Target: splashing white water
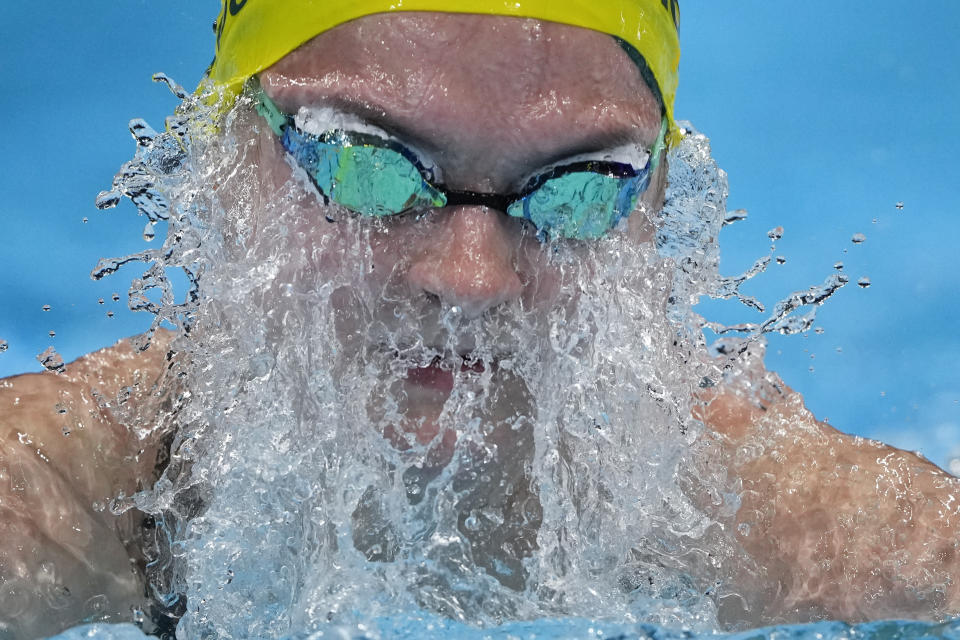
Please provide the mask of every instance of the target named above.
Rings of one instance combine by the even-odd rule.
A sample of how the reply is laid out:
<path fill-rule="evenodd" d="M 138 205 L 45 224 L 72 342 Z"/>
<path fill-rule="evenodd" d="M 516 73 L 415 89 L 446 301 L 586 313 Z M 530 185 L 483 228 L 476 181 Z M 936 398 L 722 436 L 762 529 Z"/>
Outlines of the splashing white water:
<path fill-rule="evenodd" d="M 420 610 L 481 627 L 556 615 L 651 623 L 707 631 L 751 616 L 748 602 L 763 591 L 762 573 L 737 545 L 729 525 L 739 503 L 722 470 L 708 464 L 701 424 L 689 416 L 696 389 L 749 366 L 742 356 L 768 332 L 795 333 L 812 325 L 818 307 L 847 280 L 840 274 L 780 302 L 765 323 L 713 330 L 748 334 L 712 360 L 702 338 L 703 321 L 690 310 L 702 294 L 737 298 L 756 309 L 764 306 L 739 294 L 740 285 L 767 267 L 770 255 L 737 279 L 719 277 L 716 238 L 723 224 L 745 217 L 725 213 L 726 178 L 711 158 L 707 139 L 692 130 L 670 155 L 670 187 L 665 208 L 655 215 L 656 242 L 639 245 L 618 234 L 593 245 L 531 244 L 558 282 L 547 309 L 510 302 L 474 320 L 430 297 L 404 296 L 392 278 L 375 287 L 368 276 L 378 267 L 370 242 L 386 225 L 345 214 L 317 218 L 317 197 L 298 175 L 277 182 L 260 154 L 258 122 L 247 99 L 228 112 L 213 135 L 208 124 L 215 110 L 164 79 L 185 102 L 161 135 L 139 120 L 130 124 L 139 149 L 97 204 L 108 209 L 126 195 L 153 223 L 169 222 L 163 247 L 100 262 L 92 275 L 101 278 L 134 261 L 149 265 L 129 291 L 130 308 L 149 311 L 179 330 L 168 384 L 179 396 L 166 424 L 173 432 L 170 464 L 155 487 L 134 499 L 159 525 L 149 576 L 158 602 L 169 608 L 186 605 L 179 628 L 185 637 L 277 637 L 342 624 L 353 625 Z M 416 415 L 409 372 L 431 365 L 455 372 L 435 415 Z M 177 303 L 168 270 L 183 270 L 190 287 Z"/>

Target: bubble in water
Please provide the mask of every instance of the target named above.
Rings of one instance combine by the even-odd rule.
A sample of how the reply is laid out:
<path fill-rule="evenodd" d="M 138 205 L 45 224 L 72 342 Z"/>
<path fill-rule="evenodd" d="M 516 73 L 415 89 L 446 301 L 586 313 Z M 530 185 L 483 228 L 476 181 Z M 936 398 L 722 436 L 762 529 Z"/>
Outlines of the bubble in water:
<path fill-rule="evenodd" d="M 98 304 L 100 305 L 104 305 L 105 303 L 104 297 L 103 299 L 102 297 L 98 299 Z"/>
<path fill-rule="evenodd" d="M 866 241 L 866 236 L 862 233 L 858 232 L 852 236 L 851 241 L 855 244 L 860 244 Z"/>
<path fill-rule="evenodd" d="M 960 457 L 955 457 L 950 459 L 947 465 L 950 472 L 954 475 L 960 477 Z"/>
<path fill-rule="evenodd" d="M 57 335 L 56 334 L 54 330 L 50 330 L 48 333 L 49 337 L 53 338 Z"/>
<path fill-rule="evenodd" d="M 767 232 L 767 237 L 774 241 L 776 241 L 782 238 L 784 231 L 783 226 L 778 226 Z"/>
<path fill-rule="evenodd" d="M 47 312 L 51 311 L 52 307 L 50 306 L 52 305 L 46 304 L 42 306 L 42 311 Z"/>
<path fill-rule="evenodd" d="M 904 202 L 900 201 L 898 201 L 895 206 L 897 210 L 903 210 L 904 208 Z"/>
<path fill-rule="evenodd" d="M 844 263 L 840 261 L 839 261 L 835 263 L 833 268 L 839 271 L 844 269 Z"/>
<path fill-rule="evenodd" d="M 871 281 L 869 277 L 864 276 L 858 279 L 857 284 L 862 288 L 867 288 L 871 286 Z"/>
<path fill-rule="evenodd" d="M 822 335 L 826 332 L 825 331 L 822 327 L 816 327 L 814 330 L 815 333 L 819 335 Z"/>
<path fill-rule="evenodd" d="M 787 259 L 783 256 L 777 256 L 775 260 L 778 265 L 782 265 L 786 263 Z"/>
<path fill-rule="evenodd" d="M 65 364 L 63 358 L 58 354 L 53 346 L 50 346 L 43 352 L 37 356 L 37 359 L 45 369 L 58 373 L 62 373 L 65 369 Z"/>
<path fill-rule="evenodd" d="M 71 432 L 71 430 L 69 426 L 63 426 L 62 428 L 62 432 L 63 436 L 68 437 L 70 436 Z"/>
<path fill-rule="evenodd" d="M 115 314 L 112 310 L 106 313 L 106 317 L 111 318 L 112 318 L 116 315 Z"/>
<path fill-rule="evenodd" d="M 89 223 L 88 222 L 88 217 L 83 217 L 82 219 L 82 223 L 85 224 Z"/>
<path fill-rule="evenodd" d="M 875 218 L 872 219 L 872 224 L 878 224 L 879 220 L 879 219 L 875 217 Z"/>
<path fill-rule="evenodd" d="M 145 226 L 143 232 L 143 237 L 145 241 L 149 242 L 154 239 L 156 234 L 155 229 L 155 221 L 148 221 Z"/>
<path fill-rule="evenodd" d="M 6 340 L 0 339 L 0 353 L 7 351 L 9 345 L 8 344 Z"/>
<path fill-rule="evenodd" d="M 120 296 L 118 293 L 114 292 L 111 297 L 111 298 L 114 302 L 118 302 L 120 300 Z"/>

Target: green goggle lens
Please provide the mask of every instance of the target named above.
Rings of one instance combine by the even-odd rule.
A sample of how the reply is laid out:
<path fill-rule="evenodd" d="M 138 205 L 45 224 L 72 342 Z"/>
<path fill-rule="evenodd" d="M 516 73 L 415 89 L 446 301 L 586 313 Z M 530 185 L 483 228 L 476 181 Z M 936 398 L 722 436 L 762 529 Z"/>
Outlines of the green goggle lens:
<path fill-rule="evenodd" d="M 328 160 L 310 172 L 319 189 L 332 200 L 353 211 L 370 216 L 385 216 L 394 215 L 416 208 L 445 206 L 446 197 L 426 182 L 417 167 L 400 153 L 392 149 L 362 145 L 355 145 L 336 148 L 331 145 L 324 155 Z"/>
<path fill-rule="evenodd" d="M 569 173 L 548 180 L 527 196 L 512 203 L 507 210 L 508 215 L 529 220 L 540 230 L 552 236 L 579 239 L 599 238 L 616 225 L 619 220 L 631 212 L 636 202 L 638 189 L 633 188 L 636 183 L 635 178 L 623 178 L 586 171 Z"/>

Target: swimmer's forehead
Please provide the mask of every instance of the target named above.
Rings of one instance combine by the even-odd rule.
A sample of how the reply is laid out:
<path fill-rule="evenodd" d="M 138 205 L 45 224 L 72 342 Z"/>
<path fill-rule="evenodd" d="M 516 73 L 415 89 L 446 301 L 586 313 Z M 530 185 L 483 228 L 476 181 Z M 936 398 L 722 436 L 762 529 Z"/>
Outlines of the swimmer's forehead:
<path fill-rule="evenodd" d="M 576 152 L 634 142 L 652 145 L 661 126 L 661 111 L 656 99 L 625 51 L 610 36 L 578 27 L 509 17 L 444 14 L 409 13 L 377 15 L 355 20 L 316 37 L 262 74 L 263 86 L 283 110 L 294 113 L 302 106 L 339 106 L 376 121 L 380 120 L 428 145 L 475 144 L 479 135 L 491 149 L 524 143 L 532 155 L 552 156 L 565 151 Z"/>

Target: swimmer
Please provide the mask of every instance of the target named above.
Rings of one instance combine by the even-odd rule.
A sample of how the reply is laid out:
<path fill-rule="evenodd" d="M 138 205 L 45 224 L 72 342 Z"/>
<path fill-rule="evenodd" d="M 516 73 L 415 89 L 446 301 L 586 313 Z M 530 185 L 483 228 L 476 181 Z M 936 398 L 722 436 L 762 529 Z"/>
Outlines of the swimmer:
<path fill-rule="evenodd" d="M 442 336 L 441 311 L 479 322 L 514 304 L 534 324 L 562 305 L 575 304 L 576 271 L 551 261 L 551 243 L 567 243 L 573 256 L 587 255 L 602 239 L 617 235 L 637 248 L 651 245 L 667 184 L 667 150 L 681 136 L 672 114 L 678 59 L 676 1 L 619 0 L 599 8 L 592 3 L 520 0 L 507 12 L 502 3 L 475 0 L 407 2 L 401 12 L 379 2 L 327 2 L 322 11 L 306 0 L 277 2 L 226 3 L 218 24 L 218 52 L 209 79 L 230 100 L 242 93 L 249 107 L 230 127 L 252 150 L 230 180 L 210 185 L 225 201 L 252 187 L 267 204 L 295 179 L 303 192 L 291 205 L 306 214 L 288 230 L 291 249 L 311 256 L 301 282 L 322 283 L 348 259 L 344 214 L 362 227 L 371 265 L 366 284 L 401 305 L 415 299 L 426 336 Z M 728 524 L 767 582 L 767 593 L 728 617 L 759 623 L 816 619 L 936 618 L 960 612 L 959 481 L 913 454 L 842 433 L 812 417 L 797 394 L 756 362 L 749 379 L 718 379 L 697 391 L 694 414 L 711 432 L 703 440 L 738 488 L 740 503 Z M 144 425 L 169 414 L 179 392 L 154 386 L 168 366 L 168 334 L 159 334 L 144 354 L 124 343 L 70 362 L 63 373 L 28 374 L 0 381 L 0 635 L 23 637 L 52 634 L 93 615 L 123 621 L 145 603 L 144 515 L 133 508 L 114 516 L 110 500 L 152 486 L 169 444 Z M 453 340 L 429 345 L 453 354 L 423 362 L 405 377 L 403 419 L 381 431 L 396 448 L 429 446 L 423 483 L 449 463 L 459 439 L 456 430 L 443 430 L 440 418 L 457 374 L 509 378 L 502 355 L 478 358 L 471 337 L 453 333 Z M 523 522 L 494 532 L 513 544 L 509 553 L 478 550 L 477 562 L 508 588 L 523 588 L 523 561 L 536 552 L 539 511 L 534 499 Z M 353 317 L 349 300 L 336 309 L 343 346 L 393 321 L 395 306 L 374 307 L 380 315 Z M 502 471 L 527 495 L 535 492 L 523 473 L 530 433 L 496 427 L 488 436 L 517 449 L 517 468 Z M 502 383 L 496 411 L 506 415 L 529 408 L 521 383 Z M 354 543 L 373 562 L 389 562 L 384 546 L 354 534 Z M 252 238 L 270 225 L 254 219 Z"/>

